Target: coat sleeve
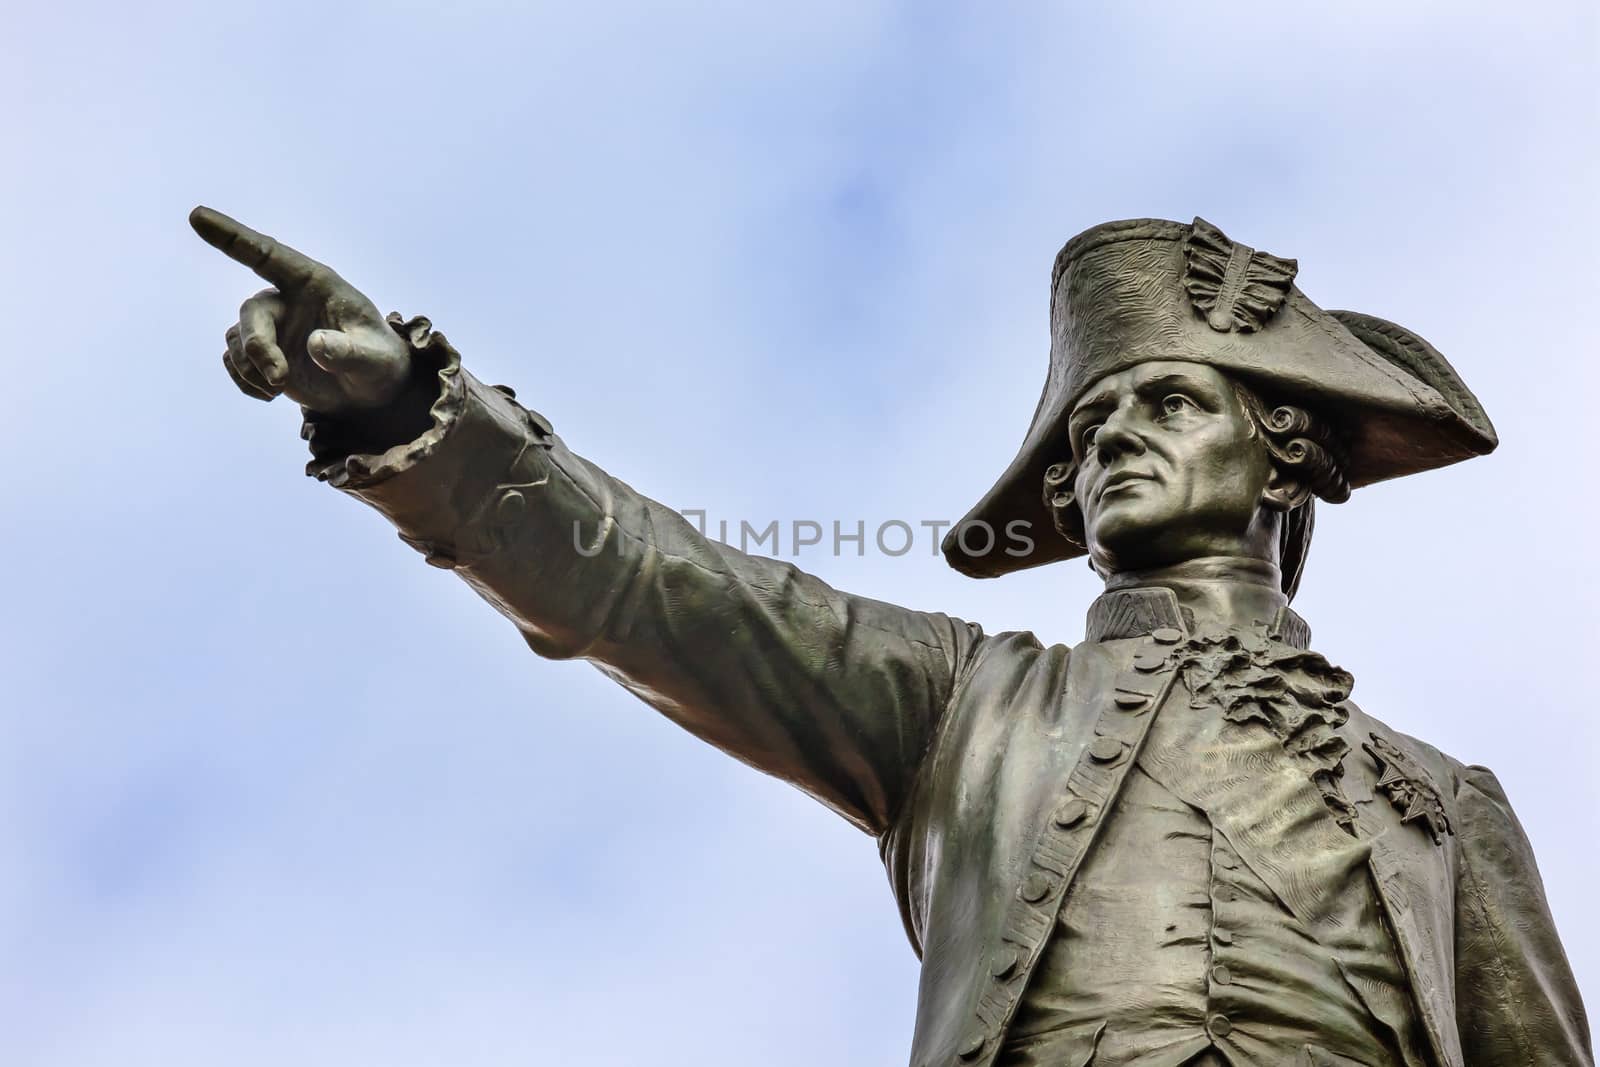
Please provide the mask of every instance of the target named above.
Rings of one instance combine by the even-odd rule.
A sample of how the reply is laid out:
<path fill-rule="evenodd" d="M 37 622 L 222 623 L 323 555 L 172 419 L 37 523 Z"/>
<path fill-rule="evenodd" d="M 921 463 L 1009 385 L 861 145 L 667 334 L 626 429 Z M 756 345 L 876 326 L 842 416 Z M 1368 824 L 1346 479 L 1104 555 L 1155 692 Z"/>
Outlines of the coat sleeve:
<path fill-rule="evenodd" d="M 785 562 L 744 554 L 703 535 L 680 514 L 645 497 L 567 449 L 542 417 L 521 407 L 504 387 L 486 387 L 461 369 L 457 352 L 421 318 L 404 323 L 392 315 L 390 324 L 408 338 L 418 362 L 438 373 L 438 391 L 427 429 L 407 444 L 366 452 L 354 431 L 308 414 L 306 435 L 315 457 L 307 471 L 380 510 L 430 563 L 454 571 L 518 627 L 531 649 L 545 658 L 588 660 L 681 726 L 739 759 L 805 790 L 868 832 L 881 833 L 891 822 L 959 677 L 983 635 L 974 625 L 842 593 Z"/>
<path fill-rule="evenodd" d="M 1456 979 L 1458 1022 L 1467 1067 L 1592 1066 L 1594 1062 L 1585 1010 L 1550 913 L 1532 850 L 1498 780 L 1487 768 L 1469 765 L 1460 773 L 1457 799 L 1460 864 L 1457 897 Z"/>

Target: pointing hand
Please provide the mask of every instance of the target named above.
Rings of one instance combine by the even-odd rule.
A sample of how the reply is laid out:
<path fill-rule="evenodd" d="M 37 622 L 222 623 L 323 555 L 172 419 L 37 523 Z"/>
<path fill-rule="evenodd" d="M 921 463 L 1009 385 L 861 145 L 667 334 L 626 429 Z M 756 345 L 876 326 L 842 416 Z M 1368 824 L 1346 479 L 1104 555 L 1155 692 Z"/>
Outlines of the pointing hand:
<path fill-rule="evenodd" d="M 353 414 L 389 405 L 405 389 L 412 372 L 410 353 L 402 339 L 389 327 L 373 303 L 330 268 L 204 205 L 193 210 L 188 221 L 202 239 L 273 285 L 243 302 L 237 323 L 228 328 L 224 364 L 241 392 L 266 401 L 281 393 L 312 410 L 326 414 Z"/>

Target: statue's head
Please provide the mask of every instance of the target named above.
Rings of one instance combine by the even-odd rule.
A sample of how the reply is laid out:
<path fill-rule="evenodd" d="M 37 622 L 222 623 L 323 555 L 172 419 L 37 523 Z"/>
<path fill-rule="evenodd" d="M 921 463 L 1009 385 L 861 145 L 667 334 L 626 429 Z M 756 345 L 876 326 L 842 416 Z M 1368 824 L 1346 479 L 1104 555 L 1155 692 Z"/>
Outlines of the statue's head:
<path fill-rule="evenodd" d="M 1391 323 L 1356 313 L 1323 311 L 1294 286 L 1297 264 L 1237 244 L 1198 218 L 1190 227 L 1156 219 L 1103 224 L 1072 239 L 1057 258 L 1052 296 L 1051 372 L 1023 449 L 1002 478 L 946 539 L 944 553 L 955 568 L 982 578 L 1086 554 L 1102 574 L 1163 567 L 1206 556 L 1245 555 L 1281 564 L 1285 591 L 1293 595 L 1309 543 L 1314 499 L 1343 502 L 1354 487 L 1447 464 L 1491 450 L 1497 442 L 1485 413 L 1443 358 L 1425 342 Z M 959 536 L 972 523 L 1007 529 L 1019 519 L 1031 527 L 1032 548 L 1021 552 L 1014 541 Z M 975 540 L 990 551 L 971 552 Z"/>
<path fill-rule="evenodd" d="M 1344 475 L 1343 449 L 1332 424 L 1302 407 L 1269 403 L 1237 378 L 1204 363 L 1152 360 L 1105 376 L 1092 384 L 1068 417 L 1067 453 L 1046 469 L 1041 489 L 1056 533 L 1086 551 L 1101 574 L 1158 568 L 1208 556 L 1244 556 L 1263 559 L 1298 573 L 1309 543 L 1314 499 L 1341 502 L 1351 493 Z"/>

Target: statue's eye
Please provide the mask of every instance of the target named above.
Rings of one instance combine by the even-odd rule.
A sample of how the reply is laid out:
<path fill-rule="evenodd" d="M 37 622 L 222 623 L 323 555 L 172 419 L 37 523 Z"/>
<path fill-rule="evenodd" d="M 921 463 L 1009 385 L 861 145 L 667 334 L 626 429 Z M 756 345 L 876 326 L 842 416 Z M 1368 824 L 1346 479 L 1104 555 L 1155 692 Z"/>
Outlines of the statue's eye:
<path fill-rule="evenodd" d="M 1095 449 L 1095 438 L 1100 428 L 1100 424 L 1095 424 L 1084 429 L 1081 435 L 1081 442 L 1083 454 L 1088 455 Z"/>
<path fill-rule="evenodd" d="M 1186 409 L 1196 406 L 1186 395 L 1176 393 L 1165 396 L 1161 403 L 1162 415 L 1169 416 L 1178 415 Z"/>

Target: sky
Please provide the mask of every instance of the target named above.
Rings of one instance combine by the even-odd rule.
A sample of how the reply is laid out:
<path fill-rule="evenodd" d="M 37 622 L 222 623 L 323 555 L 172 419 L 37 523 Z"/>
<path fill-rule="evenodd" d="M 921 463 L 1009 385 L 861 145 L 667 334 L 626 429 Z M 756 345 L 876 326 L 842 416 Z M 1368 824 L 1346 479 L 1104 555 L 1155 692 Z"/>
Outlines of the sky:
<path fill-rule="evenodd" d="M 1068 236 L 1109 218 L 1205 216 L 1240 241 L 1301 261 L 1299 284 L 1316 302 L 1397 319 L 1442 350 L 1485 404 L 1504 442 L 1493 456 L 1362 491 L 1324 510 L 1297 607 L 1367 713 L 1499 775 L 1533 843 L 1567 952 L 1592 1005 L 1600 993 L 1595 611 L 1596 233 L 1600 140 L 1597 16 L 1581 3 L 1104 4 L 309 4 L 18 4 L 1 42 L 0 319 L 6 325 L 0 678 L 0 1062 L 21 1067 L 221 1063 L 867 1065 L 905 1061 L 918 974 L 872 841 L 802 795 L 699 744 L 583 664 L 543 662 L 453 575 L 426 566 L 372 511 L 305 477 L 296 409 L 240 397 L 219 365 L 224 330 L 259 282 L 194 239 L 184 216 L 203 201 L 328 261 L 384 308 L 432 317 L 483 381 L 510 383 L 575 449 L 660 501 L 729 521 L 918 522 L 962 515 L 1015 454 L 1044 377 L 1050 261 Z M 1079 640 L 1097 579 L 1077 564 L 978 583 L 946 569 L 926 538 L 904 556 L 809 549 L 795 561 L 841 588 L 1063 643 Z"/>

